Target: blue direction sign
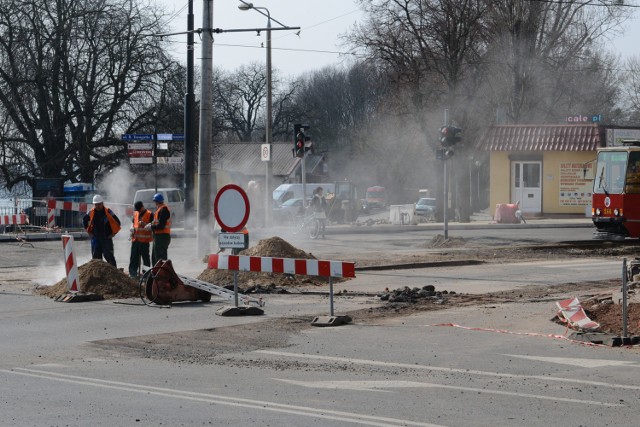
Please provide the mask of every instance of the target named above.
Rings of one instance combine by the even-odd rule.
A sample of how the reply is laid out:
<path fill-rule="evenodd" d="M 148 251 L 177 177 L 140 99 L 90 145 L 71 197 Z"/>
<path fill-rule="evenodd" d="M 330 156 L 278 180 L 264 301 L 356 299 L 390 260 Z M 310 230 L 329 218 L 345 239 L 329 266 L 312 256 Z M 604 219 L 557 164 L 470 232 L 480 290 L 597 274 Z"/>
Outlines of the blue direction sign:
<path fill-rule="evenodd" d="M 152 141 L 154 136 L 153 134 L 122 134 L 121 137 L 122 141 Z"/>
<path fill-rule="evenodd" d="M 184 139 L 184 134 L 157 134 L 157 140 L 160 141 L 183 141 Z"/>

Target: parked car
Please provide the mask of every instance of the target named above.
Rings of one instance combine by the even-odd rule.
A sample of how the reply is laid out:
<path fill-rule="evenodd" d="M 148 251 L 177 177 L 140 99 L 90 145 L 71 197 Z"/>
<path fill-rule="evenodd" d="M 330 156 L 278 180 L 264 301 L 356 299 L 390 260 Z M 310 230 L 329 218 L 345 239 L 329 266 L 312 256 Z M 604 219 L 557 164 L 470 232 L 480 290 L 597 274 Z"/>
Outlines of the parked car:
<path fill-rule="evenodd" d="M 156 210 L 155 204 L 153 201 L 154 194 L 159 193 L 163 195 L 165 204 L 167 205 L 171 213 L 172 227 L 184 226 L 184 215 L 185 217 L 184 207 L 185 197 L 182 189 L 176 188 L 158 188 L 157 190 L 153 189 L 142 189 L 136 191 L 133 202 L 142 201 L 147 209 L 153 212 Z"/>
<path fill-rule="evenodd" d="M 415 205 L 415 209 L 416 215 L 424 216 L 431 220 L 435 220 L 436 202 L 436 198 L 420 198 Z"/>
<path fill-rule="evenodd" d="M 299 214 L 303 213 L 303 198 L 291 198 L 286 201 L 281 205 L 273 209 L 273 220 L 277 223 L 284 224 L 288 225 L 293 224 L 294 218 Z"/>

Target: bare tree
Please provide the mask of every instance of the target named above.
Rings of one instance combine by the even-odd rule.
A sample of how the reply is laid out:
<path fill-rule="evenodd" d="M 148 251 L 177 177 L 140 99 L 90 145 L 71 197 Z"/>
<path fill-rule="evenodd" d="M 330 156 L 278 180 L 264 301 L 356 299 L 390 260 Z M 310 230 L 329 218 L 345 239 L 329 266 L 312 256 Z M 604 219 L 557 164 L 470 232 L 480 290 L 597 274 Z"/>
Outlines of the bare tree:
<path fill-rule="evenodd" d="M 31 182 L 35 176 L 60 177 L 74 181 L 93 181 L 95 171 L 114 166 L 126 156 L 125 146 L 120 140 L 120 134 L 128 132 L 130 122 L 141 128 L 144 122 L 152 122 L 150 110 L 156 108 L 164 84 L 158 77 L 173 66 L 161 48 L 161 41 L 152 35 L 163 30 L 162 15 L 152 8 L 133 0 L 60 0 L 53 2 L 34 0 L 0 0 L 0 104 L 8 119 L 7 128 L 0 143 L 5 153 L 0 168 L 9 187 L 24 180 Z"/>

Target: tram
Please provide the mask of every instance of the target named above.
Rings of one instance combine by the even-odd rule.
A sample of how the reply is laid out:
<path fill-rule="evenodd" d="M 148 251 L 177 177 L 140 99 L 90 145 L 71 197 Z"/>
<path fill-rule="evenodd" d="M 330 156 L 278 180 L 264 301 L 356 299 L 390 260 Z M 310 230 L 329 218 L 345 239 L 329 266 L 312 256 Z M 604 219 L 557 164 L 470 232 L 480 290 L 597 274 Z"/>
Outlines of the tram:
<path fill-rule="evenodd" d="M 592 238 L 602 240 L 621 240 L 640 237 L 640 141 L 626 142 L 623 146 L 600 148 L 597 153 L 597 159 L 592 197 L 592 220 L 596 230 Z"/>

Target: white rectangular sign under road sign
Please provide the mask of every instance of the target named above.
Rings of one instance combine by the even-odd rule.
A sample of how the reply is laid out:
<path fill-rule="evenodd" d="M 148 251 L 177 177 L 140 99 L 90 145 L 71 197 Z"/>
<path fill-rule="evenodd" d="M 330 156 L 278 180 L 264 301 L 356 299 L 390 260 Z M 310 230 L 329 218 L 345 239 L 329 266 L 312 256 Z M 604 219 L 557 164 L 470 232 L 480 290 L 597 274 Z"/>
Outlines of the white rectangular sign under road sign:
<path fill-rule="evenodd" d="M 219 248 L 240 249 L 246 249 L 248 246 L 248 234 L 240 233 L 229 233 L 221 232 L 218 236 L 218 244 Z"/>
<path fill-rule="evenodd" d="M 128 150 L 152 150 L 153 148 L 153 143 L 129 143 L 128 146 Z"/>
<path fill-rule="evenodd" d="M 182 164 L 184 160 L 183 161 L 183 157 L 158 157 L 157 159 L 157 163 L 160 164 Z"/>
<path fill-rule="evenodd" d="M 151 157 L 130 157 L 130 164 L 152 164 L 153 162 L 153 158 Z"/>

